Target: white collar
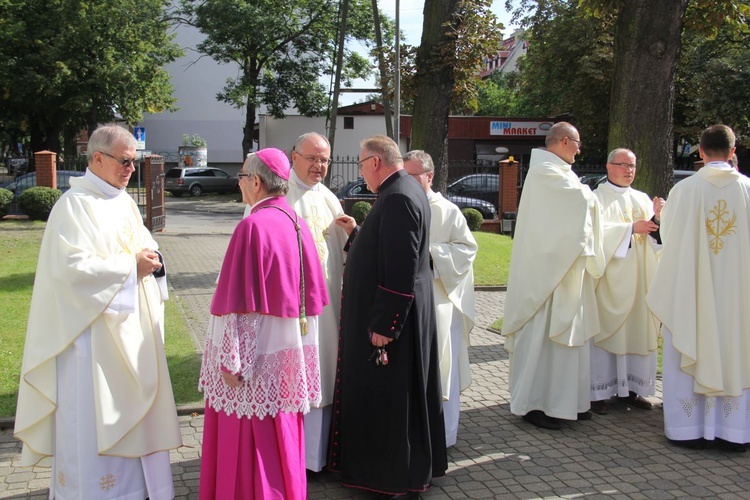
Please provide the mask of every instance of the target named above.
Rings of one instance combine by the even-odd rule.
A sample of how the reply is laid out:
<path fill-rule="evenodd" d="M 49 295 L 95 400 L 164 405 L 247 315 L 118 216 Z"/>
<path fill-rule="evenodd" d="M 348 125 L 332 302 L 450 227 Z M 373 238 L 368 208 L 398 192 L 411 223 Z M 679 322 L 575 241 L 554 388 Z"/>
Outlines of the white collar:
<path fill-rule="evenodd" d="M 618 186 L 612 183 L 607 179 L 606 183 L 613 191 L 621 193 L 626 192 L 629 188 L 630 190 L 630 186 L 625 187 L 619 186 Z"/>
<path fill-rule="evenodd" d="M 290 172 L 290 181 L 293 181 L 299 189 L 316 191 L 320 189 L 319 188 L 318 184 L 311 186 L 305 182 L 298 176 L 293 167 Z"/>
<path fill-rule="evenodd" d="M 724 161 L 712 161 L 704 165 L 706 167 L 718 169 L 723 170 L 734 170 L 734 167 L 729 164 L 728 162 Z"/>
<path fill-rule="evenodd" d="M 118 188 L 109 184 L 94 173 L 91 169 L 87 168 L 86 172 L 84 177 L 94 183 L 102 192 L 105 196 L 111 199 L 117 197 L 125 191 L 125 188 Z"/>

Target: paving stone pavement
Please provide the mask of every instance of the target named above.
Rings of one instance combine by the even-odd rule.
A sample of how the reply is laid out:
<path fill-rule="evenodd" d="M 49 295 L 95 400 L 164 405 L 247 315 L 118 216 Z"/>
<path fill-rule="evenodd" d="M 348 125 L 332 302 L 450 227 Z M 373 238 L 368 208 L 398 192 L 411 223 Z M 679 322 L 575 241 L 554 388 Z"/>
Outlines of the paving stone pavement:
<path fill-rule="evenodd" d="M 434 480 L 433 487 L 421 496 L 436 499 L 487 498 L 528 499 L 583 498 L 652 499 L 695 498 L 750 499 L 750 454 L 737 454 L 714 449 L 694 451 L 670 446 L 663 435 L 660 382 L 653 400 L 657 407 L 649 411 L 633 409 L 622 403 L 611 402 L 609 415 L 595 415 L 591 421 L 564 423 L 562 432 L 536 429 L 509 412 L 508 360 L 500 335 L 487 329 L 502 314 L 505 295 L 504 291 L 478 291 L 476 328 L 472 331 L 470 354 L 473 383 L 462 395 L 458 443 L 448 451 L 449 469 L 445 476 Z M 241 216 L 242 205 L 205 201 L 202 205 L 188 199 L 169 202 L 166 232 L 155 235 L 169 266 L 170 284 L 190 323 L 198 346 L 202 346 L 213 286 L 232 230 Z M 10 428 L 0 432 L 0 498 L 47 498 L 49 469 L 18 467 L 20 444 L 14 440 Z M 203 418 L 200 414 L 180 416 L 184 445 L 171 453 L 176 495 L 180 499 L 197 499 Z M 309 475 L 309 499 L 370 499 L 373 495 L 340 486 L 331 473 Z M 200 219 L 200 227 L 184 223 L 187 216 Z"/>

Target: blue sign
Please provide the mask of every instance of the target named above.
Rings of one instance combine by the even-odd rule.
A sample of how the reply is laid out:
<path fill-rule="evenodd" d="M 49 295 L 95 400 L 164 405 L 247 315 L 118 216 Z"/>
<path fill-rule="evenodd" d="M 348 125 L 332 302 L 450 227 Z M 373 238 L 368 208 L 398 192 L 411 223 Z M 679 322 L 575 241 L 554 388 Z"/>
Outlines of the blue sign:
<path fill-rule="evenodd" d="M 137 142 L 137 150 L 144 150 L 146 147 L 146 132 L 145 127 L 134 127 L 133 132 Z"/>

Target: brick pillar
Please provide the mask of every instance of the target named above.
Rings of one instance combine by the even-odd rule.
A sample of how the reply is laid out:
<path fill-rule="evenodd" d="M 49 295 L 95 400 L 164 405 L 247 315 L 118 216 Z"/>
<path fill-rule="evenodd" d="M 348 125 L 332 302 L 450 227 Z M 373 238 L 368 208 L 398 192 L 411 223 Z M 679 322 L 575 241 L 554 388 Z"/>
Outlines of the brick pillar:
<path fill-rule="evenodd" d="M 501 220 L 504 212 L 516 212 L 518 205 L 518 169 L 519 163 L 511 158 L 507 160 L 499 161 L 499 174 L 500 184 L 498 210 L 498 215 Z"/>
<path fill-rule="evenodd" d="M 35 161 L 35 167 L 37 179 L 37 186 L 46 187 L 57 189 L 56 162 L 56 152 L 46 151 L 47 150 L 34 153 Z"/>

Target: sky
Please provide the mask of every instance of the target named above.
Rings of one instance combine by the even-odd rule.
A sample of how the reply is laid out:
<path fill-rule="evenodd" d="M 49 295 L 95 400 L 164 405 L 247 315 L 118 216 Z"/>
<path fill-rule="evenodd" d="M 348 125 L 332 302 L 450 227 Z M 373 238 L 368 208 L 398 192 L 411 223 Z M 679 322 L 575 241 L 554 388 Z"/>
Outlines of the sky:
<path fill-rule="evenodd" d="M 422 31 L 424 0 L 400 0 L 400 29 L 406 38 L 405 44 L 413 45 L 419 45 Z M 500 22 L 504 25 L 503 36 L 506 37 L 510 35 L 513 29 L 510 22 L 511 15 L 505 9 L 505 0 L 493 0 L 491 10 L 498 18 Z M 347 93 L 340 94 L 339 105 L 347 105 L 361 100 L 368 94 L 364 93 Z M 380 0 L 378 3 L 381 11 L 391 18 L 395 20 L 395 0 Z M 374 74 L 368 81 L 358 80 L 354 83 L 354 88 L 374 88 Z M 324 85 L 328 85 L 329 80 L 325 79 Z"/>

